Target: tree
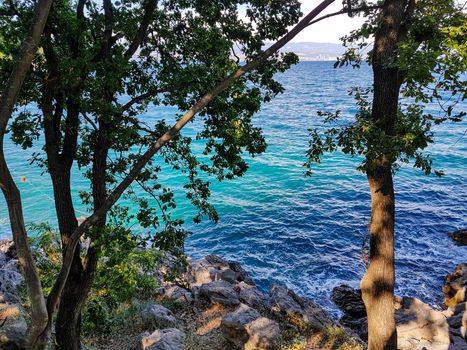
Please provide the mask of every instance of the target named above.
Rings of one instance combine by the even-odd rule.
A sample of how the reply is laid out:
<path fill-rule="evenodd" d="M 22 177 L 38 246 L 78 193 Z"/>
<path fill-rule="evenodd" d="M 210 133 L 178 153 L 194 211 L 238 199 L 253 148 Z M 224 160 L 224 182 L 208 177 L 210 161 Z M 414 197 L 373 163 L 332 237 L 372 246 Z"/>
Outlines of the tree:
<path fill-rule="evenodd" d="M 369 38 L 374 37 L 374 46 L 367 58 L 373 69 L 373 84 L 371 89 L 363 90 L 357 88 L 353 90 L 359 109 L 354 122 L 342 127 L 329 127 L 322 133 L 312 129 L 308 165 L 320 161 L 323 152 L 340 150 L 347 154 L 363 156 L 364 160 L 359 168 L 367 175 L 371 197 L 370 246 L 370 263 L 361 283 L 362 294 L 368 317 L 368 349 L 397 349 L 397 340 L 393 301 L 395 277 L 394 262 L 394 237 L 395 203 L 393 175 L 400 165 L 414 158 L 414 166 L 420 168 L 428 175 L 432 172 L 432 160 L 421 152 L 433 141 L 432 125 L 447 121 L 460 121 L 465 113 L 454 108 L 458 101 L 466 99 L 465 83 L 465 73 L 467 66 L 467 18 L 461 7 L 449 0 L 430 0 L 417 2 L 410 0 L 385 0 L 381 10 L 371 10 L 364 25 L 343 40 L 350 48 L 336 65 L 352 64 L 358 67 L 363 57 L 357 49 L 367 47 Z M 440 100 L 446 97 L 441 117 L 425 114 L 421 104 Z M 325 123 L 331 123 L 339 119 L 340 111 L 319 113 L 325 117 Z M 372 92 L 372 102 L 367 101 Z"/>
<path fill-rule="evenodd" d="M 52 0 L 40 0 L 36 4 L 29 31 L 23 40 L 13 67 L 0 97 L 0 145 L 0 187 L 7 202 L 13 236 L 17 252 L 20 269 L 26 281 L 28 296 L 31 302 L 31 320 L 28 330 L 28 336 L 25 342 L 27 348 L 33 347 L 35 341 L 47 323 L 47 313 L 41 285 L 37 271 L 29 249 L 27 237 L 22 210 L 20 193 L 11 175 L 5 160 L 3 149 L 3 142 L 8 121 L 10 118 L 30 66 L 35 54 L 52 4 Z M 10 3 L 9 8 L 0 14 L 6 16 L 15 16 L 16 8 Z"/>
<path fill-rule="evenodd" d="M 137 217 L 143 227 L 154 227 L 153 243 L 161 249 L 181 248 L 184 234 L 180 227 L 183 221 L 171 218 L 166 212 L 175 205 L 171 191 L 162 187 L 157 178 L 160 167 L 152 157 L 160 150 L 162 160 L 173 168 L 187 174 L 186 193 L 199 212 L 194 219 L 198 222 L 205 214 L 216 220 L 216 213 L 209 203 L 209 184 L 199 173 L 214 175 L 220 180 L 242 175 L 248 167 L 240 155 L 245 151 L 251 154 L 263 152 L 265 145 L 260 130 L 251 124 L 251 117 L 260 106 L 283 89 L 273 78 L 274 72 L 285 70 L 296 61 L 295 55 L 277 55 L 277 50 L 282 47 L 334 0 L 323 1 L 286 35 L 286 28 L 300 18 L 299 3 L 295 1 L 258 1 L 247 3 L 247 22 L 238 17 L 238 5 L 244 1 L 226 1 L 219 3 L 198 0 L 186 1 L 130 1 L 118 3 L 104 0 L 102 5 L 84 0 L 73 3 L 63 0 L 54 3 L 34 67 L 27 81 L 18 106 L 35 104 L 41 113 L 19 113 L 11 125 L 12 139 L 27 149 L 37 138 L 42 127 L 45 138 L 45 157 L 36 154 L 34 161 L 45 169 L 51 177 L 63 252 L 62 268 L 47 299 L 48 328 L 58 305 L 56 328 L 58 349 L 79 349 L 80 314 L 94 277 L 100 249 L 106 243 L 107 217 L 117 201 L 135 180 L 162 209 L 156 212 L 146 200 L 138 200 L 140 210 Z M 71 168 L 75 163 L 83 169 L 91 184 L 91 191 L 82 195 L 83 201 L 91 206 L 92 214 L 78 227 L 71 191 Z M 177 106 L 181 110 L 188 110 L 171 129 L 161 120 L 150 130 L 140 118 L 148 103 Z M 203 129 L 198 136 L 206 141 L 205 152 L 210 161 L 199 161 L 190 149 L 191 139 L 180 136 L 179 131 L 199 112 L 203 120 Z M 19 35 L 30 10 L 30 3 L 17 3 L 17 15 L 1 19 L 0 37 Z M 247 63 L 239 67 L 239 58 L 232 60 L 234 44 L 239 44 Z M 85 235 L 92 241 L 85 253 L 77 249 L 81 235 Z M 15 39 L 2 50 L 9 58 L 13 57 Z M 282 37 L 266 51 L 260 52 L 264 41 Z M 1 60 L 3 73 L 9 70 L 11 59 Z"/>

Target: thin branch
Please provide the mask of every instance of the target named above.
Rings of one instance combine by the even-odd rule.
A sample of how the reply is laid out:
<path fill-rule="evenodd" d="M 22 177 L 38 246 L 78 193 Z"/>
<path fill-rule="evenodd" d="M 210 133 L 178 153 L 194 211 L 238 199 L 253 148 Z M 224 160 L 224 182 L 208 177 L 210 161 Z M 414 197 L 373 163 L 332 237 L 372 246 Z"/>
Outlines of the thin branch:
<path fill-rule="evenodd" d="M 174 126 L 157 140 L 135 163 L 133 167 L 128 174 L 123 180 L 112 192 L 101 207 L 97 210 L 75 229 L 65 250 L 61 269 L 55 283 L 49 296 L 54 304 L 54 309 L 58 303 L 59 299 L 69 274 L 75 251 L 81 237 L 87 229 L 98 222 L 118 200 L 125 191 L 137 177 L 142 170 L 155 154 L 166 144 L 173 139 L 186 124 L 191 121 L 194 116 L 220 94 L 224 90 L 234 82 L 249 72 L 255 69 L 296 36 L 300 32 L 307 27 L 309 22 L 336 0 L 324 0 L 283 37 L 253 60 L 240 67 L 229 76 L 215 86 L 212 90 L 207 93 L 191 108 L 182 116 Z"/>
<path fill-rule="evenodd" d="M 91 124 L 91 125 L 95 131 L 98 131 L 98 127 L 97 126 L 91 118 L 89 118 L 85 112 L 81 112 L 82 115 L 85 120 L 90 124 Z"/>
<path fill-rule="evenodd" d="M 142 102 L 147 99 L 161 93 L 174 91 L 184 87 L 188 86 L 188 84 L 180 84 L 169 87 L 153 89 L 149 90 L 149 91 L 138 96 L 133 97 L 132 99 L 121 107 L 122 112 L 128 111 L 134 104 Z"/>
<path fill-rule="evenodd" d="M 339 15 L 343 14 L 354 13 L 362 12 L 375 9 L 381 9 L 383 5 L 375 5 L 373 6 L 363 6 L 359 8 L 353 9 L 343 9 L 343 10 L 328 14 L 311 21 L 306 25 L 309 26 L 325 19 Z"/>

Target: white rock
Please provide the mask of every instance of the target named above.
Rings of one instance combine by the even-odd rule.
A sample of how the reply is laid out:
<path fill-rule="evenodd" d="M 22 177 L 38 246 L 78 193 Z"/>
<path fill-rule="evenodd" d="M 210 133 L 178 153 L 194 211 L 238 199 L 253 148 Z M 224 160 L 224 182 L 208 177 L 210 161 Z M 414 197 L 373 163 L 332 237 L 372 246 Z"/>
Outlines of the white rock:
<path fill-rule="evenodd" d="M 450 339 L 448 322 L 446 317 L 442 312 L 431 309 L 430 306 L 415 298 L 402 298 L 401 307 L 395 314 L 397 326 L 398 344 L 398 349 L 403 350 L 410 350 L 426 348 L 432 350 L 447 350 L 451 343 Z"/>

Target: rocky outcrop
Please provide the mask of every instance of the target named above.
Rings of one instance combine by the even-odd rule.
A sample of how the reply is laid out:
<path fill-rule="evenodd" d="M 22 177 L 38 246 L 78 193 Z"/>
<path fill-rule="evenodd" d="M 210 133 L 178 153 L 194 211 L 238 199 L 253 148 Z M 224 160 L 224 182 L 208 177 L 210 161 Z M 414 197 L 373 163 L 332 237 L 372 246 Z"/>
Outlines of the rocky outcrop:
<path fill-rule="evenodd" d="M 157 330 L 151 334 L 147 333 L 143 335 L 142 339 L 139 345 L 139 350 L 184 350 L 183 339 L 186 335 L 181 331 L 175 328 L 167 328 L 169 329 Z"/>
<path fill-rule="evenodd" d="M 456 244 L 460 246 L 464 246 L 467 245 L 467 229 L 462 229 L 449 233 L 448 235 L 454 240 Z"/>
<path fill-rule="evenodd" d="M 201 259 L 193 262 L 189 264 L 186 275 L 186 281 L 191 288 L 215 281 L 224 281 L 233 284 L 244 282 L 250 285 L 255 285 L 255 284 L 238 262 L 225 260 L 215 255 L 209 255 Z"/>
<path fill-rule="evenodd" d="M 449 307 L 447 310 L 443 311 L 443 315 L 447 318 L 452 343 L 452 347 L 449 348 L 449 350 L 460 349 L 467 349 L 467 303 L 465 302 Z"/>
<path fill-rule="evenodd" d="M 249 323 L 261 317 L 258 311 L 242 303 L 234 312 L 228 314 L 222 319 L 221 326 L 221 330 L 225 338 L 238 347 L 242 347 L 249 339 L 249 335 L 246 328 Z"/>
<path fill-rule="evenodd" d="M 433 310 L 430 306 L 415 298 L 409 298 L 403 297 L 398 304 L 395 314 L 397 327 L 398 345 L 398 349 L 403 350 L 413 350 L 417 349 L 421 350 L 425 348 L 433 350 L 447 350 L 451 343 L 449 331 L 449 326 L 445 315 L 440 311 Z"/>
<path fill-rule="evenodd" d="M 367 320 L 365 307 L 362 298 L 360 289 L 356 289 L 344 284 L 334 288 L 331 297 L 332 301 L 343 311 L 343 315 L 339 321 L 340 324 L 351 329 L 363 340 L 367 340 L 368 332 Z"/>
<path fill-rule="evenodd" d="M 262 349 L 273 350 L 281 348 L 281 332 L 278 323 L 270 319 L 264 317 L 260 317 L 247 325 L 246 328 L 249 338 L 244 347 L 245 350 L 255 350 Z"/>
<path fill-rule="evenodd" d="M 246 283 L 242 281 L 238 283 L 235 287 L 235 289 L 238 294 L 240 301 L 254 308 L 261 309 L 269 309 L 269 302 L 268 298 L 265 294 L 261 292 L 254 286 Z"/>
<path fill-rule="evenodd" d="M 0 349 L 18 349 L 22 347 L 27 330 L 27 324 L 24 316 L 25 312 L 18 296 L 18 286 L 22 283 L 23 279 L 18 270 L 18 264 L 16 258 L 16 253 L 14 249 L 13 241 L 3 240 L 0 243 L 0 332 Z"/>
<path fill-rule="evenodd" d="M 175 315 L 168 309 L 161 305 L 157 304 L 153 304 L 142 311 L 141 316 L 144 325 L 152 329 L 161 328 L 170 328 L 175 326 L 177 322 Z"/>
<path fill-rule="evenodd" d="M 242 303 L 234 312 L 228 314 L 222 319 L 221 330 L 225 338 L 233 344 L 240 348 L 247 350 L 260 349 L 280 349 L 281 335 L 280 328 L 277 322 L 265 317 L 261 317 L 258 311 Z"/>
<path fill-rule="evenodd" d="M 160 294 L 162 298 L 163 299 L 173 301 L 182 304 L 191 304 L 193 301 L 193 295 L 191 291 L 184 288 L 178 285 L 168 285 L 164 287 L 163 288 Z"/>
<path fill-rule="evenodd" d="M 199 297 L 207 300 L 212 304 L 218 304 L 226 306 L 235 306 L 241 304 L 237 293 L 232 285 L 225 281 L 221 280 L 219 281 L 214 281 L 203 284 L 199 287 Z"/>
<path fill-rule="evenodd" d="M 314 329 L 321 330 L 334 324 L 329 315 L 319 306 L 306 298 L 298 296 L 295 292 L 285 287 L 274 285 L 269 292 L 270 300 L 271 310 L 280 315 L 297 326 L 306 328 L 310 327 Z"/>
<path fill-rule="evenodd" d="M 463 263 L 457 266 L 452 273 L 447 275 L 445 281 L 443 288 L 443 292 L 445 296 L 445 303 L 447 307 L 451 306 L 467 301 L 467 264 Z"/>

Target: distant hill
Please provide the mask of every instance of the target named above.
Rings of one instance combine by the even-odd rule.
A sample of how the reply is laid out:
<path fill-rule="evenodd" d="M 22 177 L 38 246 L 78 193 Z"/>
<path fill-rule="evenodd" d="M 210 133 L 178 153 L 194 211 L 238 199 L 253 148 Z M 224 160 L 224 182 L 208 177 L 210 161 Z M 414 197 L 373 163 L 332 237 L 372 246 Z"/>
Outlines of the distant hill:
<path fill-rule="evenodd" d="M 289 43 L 283 47 L 280 51 L 283 52 L 293 52 L 297 54 L 302 61 L 321 61 L 334 60 L 345 52 L 345 48 L 341 44 L 327 43 L 301 42 L 297 42 L 295 43 Z"/>

